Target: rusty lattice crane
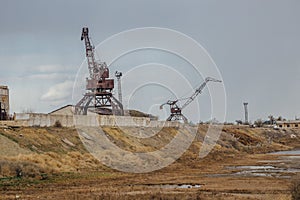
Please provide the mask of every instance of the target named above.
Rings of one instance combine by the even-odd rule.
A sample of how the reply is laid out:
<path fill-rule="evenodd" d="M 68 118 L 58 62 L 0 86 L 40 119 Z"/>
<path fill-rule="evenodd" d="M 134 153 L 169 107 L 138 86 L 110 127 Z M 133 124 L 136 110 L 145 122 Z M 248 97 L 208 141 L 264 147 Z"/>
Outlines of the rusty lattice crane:
<path fill-rule="evenodd" d="M 85 44 L 87 62 L 89 71 L 89 78 L 86 79 L 87 82 L 86 87 L 86 92 L 81 100 L 76 104 L 75 109 L 75 114 L 81 114 L 86 115 L 88 110 L 100 114 L 104 114 L 108 115 L 112 114 L 117 115 L 123 115 L 123 105 L 112 95 L 112 91 L 114 88 L 114 79 L 109 78 L 109 70 L 105 62 L 99 62 L 95 60 L 95 54 L 94 56 L 95 51 L 94 47 L 91 43 L 89 36 L 89 31 L 87 27 L 84 27 L 82 30 L 81 40 L 84 40 Z"/>
<path fill-rule="evenodd" d="M 170 107 L 170 115 L 167 119 L 167 121 L 176 121 L 183 120 L 185 124 L 186 123 L 188 122 L 187 118 L 182 114 L 182 110 L 192 102 L 197 96 L 197 95 L 201 94 L 202 91 L 205 87 L 207 83 L 211 81 L 216 82 L 220 82 L 222 81 L 209 77 L 207 77 L 204 82 L 200 85 L 190 97 L 186 98 L 173 100 L 169 100 L 165 103 L 160 106 L 160 109 L 162 109 L 164 105 L 169 105 Z M 187 101 L 180 107 L 178 104 L 179 101 L 182 101 L 185 100 Z"/>

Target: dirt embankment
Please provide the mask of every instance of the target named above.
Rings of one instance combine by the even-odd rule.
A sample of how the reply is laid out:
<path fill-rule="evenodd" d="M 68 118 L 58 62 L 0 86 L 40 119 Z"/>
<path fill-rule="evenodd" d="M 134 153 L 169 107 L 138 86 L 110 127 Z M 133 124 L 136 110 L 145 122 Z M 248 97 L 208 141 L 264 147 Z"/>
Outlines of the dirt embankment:
<path fill-rule="evenodd" d="M 91 169 L 107 169 L 104 166 L 90 155 L 85 148 L 80 139 L 76 129 L 68 128 L 43 128 L 34 127 L 30 128 L 0 128 L 0 142 L 1 146 L 0 157 L 0 162 L 2 162 L 2 169 L 0 172 L 0 177 L 5 177 L 13 173 L 6 174 L 9 170 L 3 170 L 3 162 L 7 163 L 7 166 L 11 162 L 29 165 L 32 164 L 37 167 L 43 172 L 60 172 L 77 171 Z M 225 126 L 219 139 L 213 151 L 209 157 L 213 156 L 213 159 L 223 159 L 227 156 L 246 153 L 248 154 L 269 152 L 277 150 L 284 150 L 300 146 L 299 138 L 300 130 L 279 130 L 237 127 L 227 127 Z M 124 128 L 104 127 L 103 129 L 110 140 L 123 149 L 134 152 L 147 152 L 156 150 L 161 148 L 170 142 L 177 133 L 178 129 L 174 128 L 155 129 L 151 128 Z M 198 162 L 197 157 L 208 127 L 203 125 L 199 127 L 197 137 L 189 149 L 178 161 L 190 165 L 194 162 Z M 141 131 L 152 136 L 148 138 L 138 138 L 131 135 L 130 132 Z M 292 138 L 291 135 L 296 135 L 296 138 Z"/>

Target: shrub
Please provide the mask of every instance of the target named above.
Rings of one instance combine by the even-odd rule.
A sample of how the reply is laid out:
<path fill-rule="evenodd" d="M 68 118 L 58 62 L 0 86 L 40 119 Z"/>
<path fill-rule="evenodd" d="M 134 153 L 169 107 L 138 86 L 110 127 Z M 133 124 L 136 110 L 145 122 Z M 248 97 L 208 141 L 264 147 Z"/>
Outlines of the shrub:
<path fill-rule="evenodd" d="M 300 198 L 300 176 L 298 176 L 292 183 L 291 192 L 292 196 L 292 200 L 299 200 Z"/>
<path fill-rule="evenodd" d="M 56 120 L 54 126 L 55 127 L 59 128 L 63 126 L 62 125 L 60 121 L 58 120 Z"/>
<path fill-rule="evenodd" d="M 18 162 L 13 161 L 1 160 L 0 163 L 0 178 L 9 177 L 15 177 L 22 178 L 20 177 L 33 178 L 38 177 L 43 171 L 41 168 L 34 164 L 28 162 L 20 161 L 16 161 Z"/>
<path fill-rule="evenodd" d="M 263 127 L 263 123 L 262 119 L 257 119 L 254 123 L 256 127 Z"/>

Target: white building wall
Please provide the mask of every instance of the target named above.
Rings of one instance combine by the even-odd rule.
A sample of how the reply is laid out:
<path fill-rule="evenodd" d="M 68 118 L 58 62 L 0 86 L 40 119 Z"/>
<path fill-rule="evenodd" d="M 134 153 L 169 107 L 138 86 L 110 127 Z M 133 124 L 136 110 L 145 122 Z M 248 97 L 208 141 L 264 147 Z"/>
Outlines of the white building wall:
<path fill-rule="evenodd" d="M 36 126 L 45 127 L 54 126 L 57 120 L 59 121 L 63 127 L 87 126 L 116 126 L 139 127 L 178 127 L 182 124 L 178 122 L 160 121 L 151 121 L 150 118 L 142 117 L 121 116 L 103 115 L 96 115 L 98 114 L 90 115 L 67 115 L 47 114 L 25 113 L 17 114 L 16 115 L 16 122 L 21 122 L 30 126 Z"/>

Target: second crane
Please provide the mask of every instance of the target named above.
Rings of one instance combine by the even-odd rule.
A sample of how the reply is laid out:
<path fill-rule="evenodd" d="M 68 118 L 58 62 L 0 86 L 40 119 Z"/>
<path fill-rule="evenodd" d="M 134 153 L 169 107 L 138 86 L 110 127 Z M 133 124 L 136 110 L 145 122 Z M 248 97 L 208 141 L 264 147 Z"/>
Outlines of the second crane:
<path fill-rule="evenodd" d="M 222 82 L 222 81 L 209 77 L 207 77 L 204 82 L 200 85 L 190 97 L 182 99 L 170 100 L 160 106 L 160 109 L 162 109 L 164 105 L 169 105 L 170 107 L 170 115 L 167 119 L 167 121 L 176 121 L 183 120 L 185 124 L 186 123 L 188 122 L 187 118 L 182 114 L 182 110 L 192 102 L 197 96 L 197 95 L 201 94 L 202 90 L 204 89 L 208 82 L 212 81 L 213 82 Z M 182 106 L 179 106 L 178 102 L 183 100 L 187 100 L 186 101 Z"/>

